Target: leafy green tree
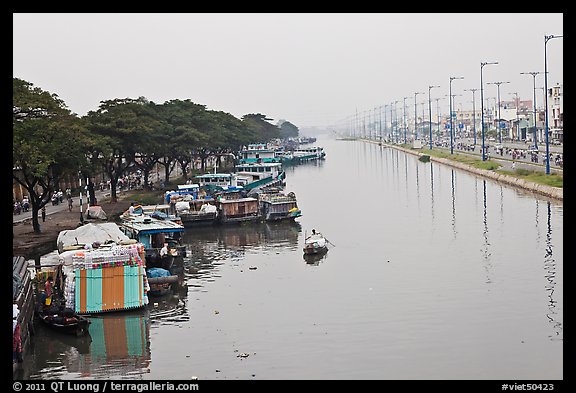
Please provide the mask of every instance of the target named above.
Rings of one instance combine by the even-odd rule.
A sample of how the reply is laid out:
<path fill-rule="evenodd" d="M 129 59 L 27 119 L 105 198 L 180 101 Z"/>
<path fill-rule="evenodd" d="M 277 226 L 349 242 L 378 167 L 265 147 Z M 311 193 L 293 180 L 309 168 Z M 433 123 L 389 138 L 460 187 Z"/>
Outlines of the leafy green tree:
<path fill-rule="evenodd" d="M 32 225 L 35 233 L 40 233 L 41 229 L 38 220 L 38 211 L 46 205 L 62 180 L 69 176 L 75 176 L 87 163 L 87 150 L 86 143 L 88 139 L 80 119 L 70 112 L 62 100 L 55 94 L 45 91 L 22 79 L 13 78 L 13 178 L 27 190 L 32 208 Z"/>
<path fill-rule="evenodd" d="M 256 139 L 252 139 L 252 143 L 257 142 L 265 143 L 271 140 L 276 138 L 280 138 L 280 129 L 276 126 L 268 122 L 273 119 L 271 119 L 262 114 L 258 113 L 259 114 L 247 114 L 242 117 L 242 120 L 255 138 Z"/>
<path fill-rule="evenodd" d="M 145 96 L 137 99 L 126 98 L 102 101 L 97 111 L 90 111 L 85 117 L 86 123 L 90 133 L 96 136 L 101 144 L 101 159 L 104 164 L 104 170 L 111 182 L 111 202 L 117 202 L 117 188 L 118 180 L 132 167 L 136 164 L 136 160 L 146 154 L 145 145 L 154 139 L 154 126 L 157 126 L 157 117 Z"/>
<path fill-rule="evenodd" d="M 158 107 L 161 119 L 166 125 L 165 132 L 166 148 L 163 152 L 163 156 L 159 162 L 164 168 L 166 181 L 168 182 L 172 171 L 178 162 L 181 167 L 185 177 L 187 177 L 187 167 L 189 163 L 193 161 L 196 147 L 200 145 L 208 143 L 208 136 L 206 132 L 201 131 L 206 125 L 206 111 L 205 106 L 196 104 L 189 100 L 172 100 L 166 102 Z"/>
<path fill-rule="evenodd" d="M 280 130 L 280 137 L 283 139 L 293 138 L 297 138 L 299 135 L 299 129 L 293 124 L 287 121 L 284 121 L 279 124 Z"/>

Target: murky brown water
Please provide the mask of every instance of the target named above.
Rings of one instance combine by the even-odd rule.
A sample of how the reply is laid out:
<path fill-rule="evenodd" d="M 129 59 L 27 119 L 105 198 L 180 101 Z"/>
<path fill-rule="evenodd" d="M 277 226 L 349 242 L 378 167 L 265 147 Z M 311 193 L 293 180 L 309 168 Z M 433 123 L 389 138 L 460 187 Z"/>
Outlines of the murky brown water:
<path fill-rule="evenodd" d="M 458 379 L 563 379 L 563 204 L 550 201 L 448 167 L 419 162 L 415 157 L 393 150 L 359 142 L 337 141 L 323 137 L 316 142 L 327 151 L 326 161 L 287 169 L 287 191 L 295 191 L 303 214 L 298 223 L 232 227 L 208 227 L 187 231 L 186 240 L 190 254 L 182 287 L 172 295 L 154 299 L 148 309 L 95 317 L 90 328 L 91 342 L 56 334 L 38 327 L 33 348 L 20 376 L 27 379 L 61 378 L 66 379 L 188 379 L 195 375 L 201 379 L 396 379 L 413 380 Z M 333 245 L 323 259 L 306 262 L 302 253 L 303 237 L 313 228 L 322 231 Z"/>

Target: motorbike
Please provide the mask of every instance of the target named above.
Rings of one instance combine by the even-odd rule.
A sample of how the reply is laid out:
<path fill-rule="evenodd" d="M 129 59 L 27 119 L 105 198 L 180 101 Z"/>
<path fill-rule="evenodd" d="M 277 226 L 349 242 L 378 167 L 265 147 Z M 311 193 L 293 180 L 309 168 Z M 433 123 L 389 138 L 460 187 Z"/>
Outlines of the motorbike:
<path fill-rule="evenodd" d="M 52 205 L 58 205 L 60 202 L 59 197 L 55 194 L 54 194 L 51 199 L 52 203 Z"/>
<path fill-rule="evenodd" d="M 19 203 L 16 203 L 14 206 L 13 210 L 13 214 L 17 215 L 21 214 L 21 207 Z"/>

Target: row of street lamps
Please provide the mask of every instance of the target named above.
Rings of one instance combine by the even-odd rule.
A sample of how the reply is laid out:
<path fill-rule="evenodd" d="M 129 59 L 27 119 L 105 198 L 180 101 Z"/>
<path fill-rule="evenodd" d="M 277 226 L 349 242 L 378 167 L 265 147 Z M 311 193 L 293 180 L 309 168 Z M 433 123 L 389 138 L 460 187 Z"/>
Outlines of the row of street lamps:
<path fill-rule="evenodd" d="M 562 35 L 545 35 L 544 50 L 544 69 L 545 85 L 544 89 L 545 93 L 545 131 L 546 153 L 546 174 L 550 174 L 549 151 L 548 120 L 547 67 L 547 58 L 546 49 L 548 41 L 555 38 L 562 38 Z M 483 73 L 483 68 L 488 65 L 497 65 L 499 62 L 480 62 L 481 124 L 482 148 L 482 160 L 486 161 L 484 121 Z M 452 81 L 458 79 L 464 79 L 463 77 L 451 76 L 449 80 L 450 118 L 450 154 L 453 154 L 453 127 L 452 88 Z M 502 134 L 500 114 L 500 85 L 510 83 L 507 81 L 489 82 L 489 84 L 497 85 L 499 143 L 502 144 Z M 429 148 L 433 149 L 432 140 L 432 121 L 431 98 L 431 89 L 441 87 L 434 85 L 428 85 L 429 123 Z M 537 150 L 536 121 L 536 94 L 535 77 L 542 72 L 523 72 L 519 73 L 533 75 L 534 83 L 534 149 Z M 418 140 L 417 115 L 417 96 L 424 92 L 414 92 L 414 125 L 415 139 Z M 474 144 L 476 144 L 475 109 L 475 102 L 474 93 L 479 89 L 465 89 L 473 92 L 473 107 L 474 117 L 473 121 L 474 127 Z M 404 143 L 406 143 L 406 100 L 410 97 L 404 97 Z M 394 106 L 398 101 L 394 101 Z"/>

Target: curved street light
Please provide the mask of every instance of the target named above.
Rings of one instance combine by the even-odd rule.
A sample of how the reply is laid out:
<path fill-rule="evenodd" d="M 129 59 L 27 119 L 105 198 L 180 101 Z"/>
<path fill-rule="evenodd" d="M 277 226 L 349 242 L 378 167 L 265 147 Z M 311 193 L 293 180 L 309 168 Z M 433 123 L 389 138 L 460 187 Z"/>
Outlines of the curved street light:
<path fill-rule="evenodd" d="M 429 142 L 430 150 L 432 150 L 432 118 L 431 103 L 431 99 L 430 92 L 432 88 L 441 87 L 439 86 L 434 86 L 430 85 L 428 88 L 429 97 L 428 101 L 429 105 L 429 134 L 430 140 Z"/>
<path fill-rule="evenodd" d="M 481 122 L 482 144 L 482 161 L 486 161 L 485 152 L 485 142 L 484 121 L 483 96 L 483 67 L 487 65 L 496 65 L 499 63 L 497 62 L 481 62 L 480 66 L 481 70 L 481 89 L 480 87 L 481 93 Z"/>
<path fill-rule="evenodd" d="M 406 120 L 406 99 L 411 98 L 409 97 L 403 97 L 403 117 L 404 135 L 404 144 L 407 144 L 406 129 L 407 131 Z"/>
<path fill-rule="evenodd" d="M 474 145 L 476 145 L 476 129 L 475 110 L 475 91 L 479 90 L 477 89 L 463 89 L 466 91 L 472 91 L 473 95 L 473 102 L 472 100 L 473 106 L 473 131 L 474 141 Z"/>
<path fill-rule="evenodd" d="M 533 79 L 533 101 L 534 101 L 533 105 L 534 115 L 533 113 L 534 119 L 534 130 L 533 134 L 534 144 L 534 150 L 537 150 L 537 133 L 536 128 L 537 130 L 536 123 L 536 84 L 535 79 L 536 81 L 536 75 L 541 74 L 541 72 L 522 72 L 519 74 L 523 74 L 532 75 Z"/>
<path fill-rule="evenodd" d="M 450 107 L 450 154 L 453 154 L 453 124 L 452 120 L 453 116 L 452 105 L 452 98 L 451 85 L 453 80 L 458 79 L 464 79 L 464 77 L 450 77 L 449 89 Z"/>
<path fill-rule="evenodd" d="M 416 140 L 418 139 L 417 126 L 417 95 L 420 94 L 425 94 L 421 92 L 415 92 L 414 95 L 414 99 L 415 111 L 414 115 L 415 117 L 414 121 L 415 127 L 414 134 L 415 132 L 414 140 Z"/>
<path fill-rule="evenodd" d="M 486 84 L 492 84 L 497 85 L 497 89 L 498 109 L 498 121 L 499 139 L 499 143 L 502 144 L 502 138 L 501 121 L 500 106 L 501 108 L 500 101 L 500 85 L 502 84 L 511 83 L 509 82 L 505 82 L 499 81 L 501 82 L 490 82 Z"/>

